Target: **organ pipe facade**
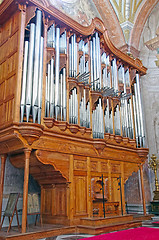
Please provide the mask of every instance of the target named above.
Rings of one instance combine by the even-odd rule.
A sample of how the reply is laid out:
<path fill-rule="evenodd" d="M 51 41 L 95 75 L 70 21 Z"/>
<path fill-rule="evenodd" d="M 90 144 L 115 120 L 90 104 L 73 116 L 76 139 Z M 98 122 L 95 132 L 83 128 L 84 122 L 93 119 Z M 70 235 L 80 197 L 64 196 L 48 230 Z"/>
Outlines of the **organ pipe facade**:
<path fill-rule="evenodd" d="M 45 103 L 45 118 L 49 117 L 59 121 L 65 121 L 69 118 L 69 123 L 76 124 L 92 129 L 92 137 L 104 139 L 104 134 L 107 133 L 118 135 L 132 139 L 136 138 L 136 147 L 145 147 L 145 139 L 140 89 L 140 75 L 137 70 L 132 79 L 130 76 L 131 66 L 125 66 L 118 57 L 107 52 L 101 42 L 102 34 L 96 30 L 91 34 L 87 36 L 82 36 L 75 32 L 68 32 L 71 30 L 62 27 L 55 21 L 47 30 L 47 58 L 46 68 Z M 33 19 L 27 24 L 24 39 L 24 54 L 21 99 L 21 122 L 34 122 L 41 123 L 42 93 L 43 53 L 44 49 L 43 44 L 43 31 L 42 12 L 37 10 Z M 90 106 L 91 96 L 96 93 L 97 98 Z"/>

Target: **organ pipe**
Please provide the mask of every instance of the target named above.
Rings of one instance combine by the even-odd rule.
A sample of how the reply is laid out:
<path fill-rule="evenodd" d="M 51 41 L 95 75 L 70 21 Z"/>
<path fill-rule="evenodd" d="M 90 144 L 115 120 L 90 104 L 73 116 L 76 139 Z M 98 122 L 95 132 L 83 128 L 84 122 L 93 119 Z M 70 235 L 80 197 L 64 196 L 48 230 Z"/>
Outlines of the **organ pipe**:
<path fill-rule="evenodd" d="M 55 105 L 54 98 L 55 94 L 54 83 L 54 59 L 52 58 L 51 60 L 51 64 L 50 65 L 51 69 L 49 73 L 50 74 L 49 79 L 50 77 L 50 82 L 49 86 L 50 90 L 50 117 L 54 117 L 54 109 Z M 49 92 L 49 89 L 48 90 Z"/>
<path fill-rule="evenodd" d="M 33 67 L 34 51 L 35 34 L 35 25 L 36 24 L 32 23 L 30 25 L 30 32 L 29 45 L 28 62 L 27 76 L 27 80 L 26 97 L 26 118 L 27 122 L 29 121 L 29 117 L 31 108 L 32 90 L 32 77 Z"/>
<path fill-rule="evenodd" d="M 28 54 L 29 42 L 27 41 L 25 41 L 24 54 L 23 69 L 22 83 L 22 87 L 21 102 L 21 122 L 23 122 L 24 114 L 25 107 L 26 93 L 27 77 L 27 70 L 28 58 Z"/>
<path fill-rule="evenodd" d="M 55 116 L 56 120 L 58 119 L 59 109 L 59 68 L 60 60 L 59 45 L 60 33 L 60 29 L 58 26 L 56 29 L 56 45 L 55 47 L 56 51 L 56 55 L 55 70 Z"/>
<path fill-rule="evenodd" d="M 34 55 L 34 61 L 33 66 L 34 64 L 33 75 L 33 91 L 32 102 L 32 106 L 33 122 L 35 123 L 36 118 L 38 110 L 38 91 L 39 79 L 40 67 L 39 69 L 40 63 L 40 54 L 41 32 L 42 16 L 42 12 L 38 10 L 37 9 L 36 18 L 35 37 L 35 41 L 36 45 Z"/>
<path fill-rule="evenodd" d="M 40 125 L 41 121 L 41 116 L 42 100 L 42 87 L 43 71 L 43 45 L 44 39 L 45 38 L 41 37 L 40 50 L 40 56 L 39 71 L 39 79 L 38 94 L 38 122 Z"/>

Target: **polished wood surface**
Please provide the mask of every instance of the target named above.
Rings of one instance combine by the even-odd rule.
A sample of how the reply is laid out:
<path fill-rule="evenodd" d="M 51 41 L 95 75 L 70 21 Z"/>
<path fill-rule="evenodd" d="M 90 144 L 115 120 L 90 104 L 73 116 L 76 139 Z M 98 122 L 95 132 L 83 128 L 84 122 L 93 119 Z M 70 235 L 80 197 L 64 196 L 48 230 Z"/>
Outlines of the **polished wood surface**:
<path fill-rule="evenodd" d="M 26 232 L 27 215 L 27 211 L 28 197 L 28 188 L 29 172 L 29 163 L 30 155 L 31 151 L 29 149 L 25 149 L 24 151 L 25 155 L 25 161 L 24 176 L 23 192 L 23 203 L 22 218 L 22 233 Z"/>
<path fill-rule="evenodd" d="M 113 216 L 118 215 L 119 215 L 119 202 L 106 202 L 104 203 L 105 209 L 105 215 L 108 216 L 115 215 Z M 97 200 L 93 200 L 93 209 L 94 217 L 102 217 L 104 216 L 103 209 L 103 203 L 102 199 L 99 200 L 98 198 Z"/>
<path fill-rule="evenodd" d="M 142 198 L 143 207 L 144 215 L 146 215 L 146 208 L 145 195 L 144 186 L 143 171 L 143 165 L 140 165 L 140 170 L 141 184 Z"/>

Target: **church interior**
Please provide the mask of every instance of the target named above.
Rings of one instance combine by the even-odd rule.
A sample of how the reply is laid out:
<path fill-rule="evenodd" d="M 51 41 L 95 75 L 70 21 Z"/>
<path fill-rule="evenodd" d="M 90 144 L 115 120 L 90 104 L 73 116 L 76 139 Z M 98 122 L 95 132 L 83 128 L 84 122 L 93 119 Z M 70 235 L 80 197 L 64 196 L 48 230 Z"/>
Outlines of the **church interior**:
<path fill-rule="evenodd" d="M 159 0 L 5 0 L 0 0 L 0 161 L 0 239 L 57 239 L 52 236 L 75 233 L 95 235 L 120 230 L 141 227 L 143 222 L 159 215 L 159 184 L 158 180 L 159 148 L 159 6 Z"/>

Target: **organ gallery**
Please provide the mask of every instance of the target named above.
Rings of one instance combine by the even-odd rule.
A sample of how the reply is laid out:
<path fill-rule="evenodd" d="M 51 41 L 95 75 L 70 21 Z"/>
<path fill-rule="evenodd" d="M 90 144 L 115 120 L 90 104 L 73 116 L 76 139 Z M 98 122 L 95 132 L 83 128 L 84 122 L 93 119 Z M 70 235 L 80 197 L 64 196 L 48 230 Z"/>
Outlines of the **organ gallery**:
<path fill-rule="evenodd" d="M 139 59 L 134 59 L 117 49 L 110 40 L 106 28 L 100 19 L 94 18 L 89 26 L 83 26 L 55 8 L 46 1 L 4 0 L 0 7 L 0 23 L 1 27 L 0 36 L 0 110 L 1 114 L 0 123 L 0 154 L 4 163 L 7 155 L 15 168 L 24 168 L 23 202 L 22 219 L 22 232 L 26 232 L 28 188 L 28 177 L 30 173 L 41 187 L 41 210 L 43 223 L 60 224 L 69 226 L 82 224 L 87 219 L 98 217 L 103 217 L 103 202 L 104 200 L 105 216 L 111 216 L 126 215 L 124 185 L 133 172 L 140 170 L 144 215 L 146 212 L 142 167 L 147 157 L 148 150 L 145 146 L 145 137 L 143 121 L 142 104 L 140 89 L 140 77 L 146 74 L 146 69 Z M 2 193 L 0 197 L 2 204 Z"/>

